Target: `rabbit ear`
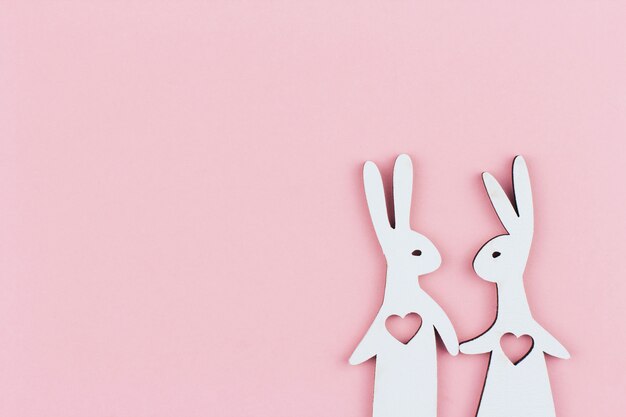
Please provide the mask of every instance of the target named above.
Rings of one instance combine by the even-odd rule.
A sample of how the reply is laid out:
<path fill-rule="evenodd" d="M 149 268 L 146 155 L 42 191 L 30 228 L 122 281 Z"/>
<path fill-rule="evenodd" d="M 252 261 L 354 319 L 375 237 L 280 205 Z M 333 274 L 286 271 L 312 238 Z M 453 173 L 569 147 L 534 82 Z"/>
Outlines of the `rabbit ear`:
<path fill-rule="evenodd" d="M 381 175 L 375 163 L 367 161 L 364 166 L 363 173 L 364 185 L 367 203 L 374 228 L 379 240 L 382 240 L 383 236 L 391 229 L 387 212 L 386 203 Z"/>
<path fill-rule="evenodd" d="M 395 229 L 410 229 L 410 213 L 413 182 L 413 168 L 410 156 L 403 154 L 396 159 L 393 176 L 393 190 L 394 202 L 395 224 Z"/>
<path fill-rule="evenodd" d="M 525 223 L 533 224 L 533 203 L 531 185 L 527 166 L 524 159 L 521 155 L 515 157 L 513 164 L 513 186 L 517 209 L 520 219 Z"/>
<path fill-rule="evenodd" d="M 519 218 L 511 202 L 499 183 L 491 174 L 484 172 L 482 178 L 486 189 L 492 204 L 503 226 L 511 233 L 519 226 Z"/>

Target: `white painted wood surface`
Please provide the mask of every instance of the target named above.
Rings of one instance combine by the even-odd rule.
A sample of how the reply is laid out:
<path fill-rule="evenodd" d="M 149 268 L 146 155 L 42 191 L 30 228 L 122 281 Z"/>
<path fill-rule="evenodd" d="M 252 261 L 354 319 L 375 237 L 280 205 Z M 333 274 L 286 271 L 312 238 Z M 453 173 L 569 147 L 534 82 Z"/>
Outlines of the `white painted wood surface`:
<path fill-rule="evenodd" d="M 484 388 L 478 408 L 477 417 L 555 417 L 555 411 L 544 353 L 566 360 L 570 354 L 553 336 L 536 322 L 532 316 L 524 289 L 523 276 L 530 249 L 534 231 L 534 218 L 532 194 L 528 170 L 523 157 L 517 156 L 513 164 L 513 179 L 515 206 L 511 202 L 496 179 L 488 173 L 483 173 L 483 181 L 490 199 L 497 214 L 508 234 L 497 236 L 485 243 L 474 258 L 473 267 L 480 277 L 497 285 L 498 301 L 496 319 L 490 328 L 478 337 L 461 344 L 461 352 L 467 354 L 491 353 Z M 502 350 L 500 340 L 505 333 L 512 333 L 517 336 L 528 335 L 534 340 L 529 353 L 516 364 L 512 363 Z"/>
<path fill-rule="evenodd" d="M 376 356 L 376 367 L 373 412 L 374 417 L 434 417 L 437 413 L 437 363 L 435 329 L 439 334 L 448 352 L 453 355 L 458 354 L 458 340 L 453 327 L 443 310 L 419 285 L 419 276 L 436 270 L 441 264 L 440 254 L 431 241 L 424 236 L 412 230 L 410 226 L 410 213 L 413 177 L 413 168 L 409 155 L 400 155 L 395 162 L 393 177 L 393 192 L 395 215 L 395 228 L 390 226 L 381 175 L 376 165 L 370 161 L 365 163 L 363 175 L 367 202 L 375 231 L 387 261 L 387 273 L 385 293 L 382 305 L 369 329 L 349 360 L 351 364 L 356 365 Z M 416 335 L 405 345 L 391 335 L 385 327 L 385 320 L 392 315 L 405 316 L 413 311 L 422 317 L 422 324 Z"/>

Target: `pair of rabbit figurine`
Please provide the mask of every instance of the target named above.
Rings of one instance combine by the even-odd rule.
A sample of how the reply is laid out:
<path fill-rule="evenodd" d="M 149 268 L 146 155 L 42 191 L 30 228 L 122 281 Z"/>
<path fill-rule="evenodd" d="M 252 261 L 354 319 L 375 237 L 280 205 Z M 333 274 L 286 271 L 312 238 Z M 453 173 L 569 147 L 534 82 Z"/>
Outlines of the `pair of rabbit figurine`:
<path fill-rule="evenodd" d="M 350 364 L 356 365 L 376 356 L 376 364 L 373 413 L 374 417 L 435 417 L 437 413 L 437 361 L 435 331 L 439 334 L 448 352 L 454 356 L 460 351 L 466 354 L 490 353 L 488 369 L 476 417 L 555 417 L 555 412 L 544 353 L 563 359 L 569 358 L 569 353 L 554 337 L 533 319 L 524 290 L 523 277 L 533 235 L 533 204 L 529 174 L 523 157 L 517 156 L 513 163 L 513 184 L 515 203 L 511 202 L 497 180 L 488 173 L 483 173 L 483 182 L 496 213 L 508 233 L 493 238 L 483 245 L 474 259 L 473 266 L 478 276 L 497 285 L 498 306 L 495 320 L 489 329 L 477 337 L 459 345 L 455 330 L 442 308 L 420 287 L 418 277 L 436 270 L 441 264 L 441 255 L 430 240 L 411 229 L 409 220 L 413 177 L 412 161 L 408 155 L 400 155 L 396 160 L 393 173 L 393 204 L 395 212 L 395 228 L 390 225 L 382 180 L 377 166 L 371 160 L 365 163 L 363 174 L 367 202 L 375 231 L 387 261 L 387 276 L 383 304 L 366 334 L 349 359 Z M 414 336 L 405 344 L 389 332 L 386 323 L 388 318 L 394 316 L 404 317 L 414 312 L 422 318 L 422 325 Z M 522 359 L 512 362 L 502 349 L 501 337 L 509 333 L 532 338 L 532 347 Z"/>

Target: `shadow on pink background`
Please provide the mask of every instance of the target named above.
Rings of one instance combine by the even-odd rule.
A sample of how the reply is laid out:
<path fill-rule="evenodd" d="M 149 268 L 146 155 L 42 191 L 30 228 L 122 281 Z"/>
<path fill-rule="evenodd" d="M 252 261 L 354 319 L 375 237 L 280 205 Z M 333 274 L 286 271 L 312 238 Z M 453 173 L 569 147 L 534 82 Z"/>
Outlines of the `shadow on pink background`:
<path fill-rule="evenodd" d="M 371 1 L 161 2 L 1 1 L 0 22 L 0 415 L 17 417 L 370 416 L 374 362 L 352 368 L 346 361 L 381 304 L 386 266 L 367 214 L 360 173 L 365 159 L 377 161 L 389 186 L 392 163 L 398 152 L 410 153 L 416 168 L 412 226 L 432 239 L 444 256 L 441 269 L 423 279 L 423 286 L 446 309 L 461 339 L 473 337 L 490 325 L 495 311 L 495 286 L 477 278 L 470 266 L 475 252 L 486 239 L 502 231 L 478 176 L 485 169 L 508 185 L 512 157 L 521 152 L 528 162 L 535 193 L 536 235 L 525 279 L 533 315 L 572 352 L 570 361 L 548 360 L 558 416 L 618 415 L 625 410 L 626 228 L 626 5 L 618 2 L 447 2 Z M 487 364 L 487 355 L 450 357 L 440 349 L 440 417 L 474 416 Z"/>

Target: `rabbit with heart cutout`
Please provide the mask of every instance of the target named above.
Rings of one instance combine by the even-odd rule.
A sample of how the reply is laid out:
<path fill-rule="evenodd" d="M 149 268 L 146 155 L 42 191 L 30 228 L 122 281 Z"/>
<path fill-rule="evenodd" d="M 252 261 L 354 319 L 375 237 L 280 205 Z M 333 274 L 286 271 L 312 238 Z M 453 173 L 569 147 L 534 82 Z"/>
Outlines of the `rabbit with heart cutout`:
<path fill-rule="evenodd" d="M 413 179 L 413 169 L 411 160 L 408 155 L 400 155 L 395 162 L 393 177 L 393 196 L 395 215 L 395 228 L 390 225 L 381 175 L 376 165 L 370 161 L 365 163 L 363 173 L 366 198 L 373 225 L 387 262 L 387 275 L 383 303 L 371 326 L 349 359 L 350 364 L 356 365 L 376 356 L 376 366 L 373 411 L 374 417 L 435 417 L 437 413 L 437 366 L 435 330 L 438 332 L 448 352 L 453 355 L 458 354 L 458 340 L 452 324 L 442 309 L 419 285 L 419 276 L 435 271 L 441 264 L 440 254 L 431 241 L 424 236 L 412 230 L 410 226 L 410 213 Z M 416 313 L 421 319 L 421 325 L 408 341 L 398 340 L 386 327 L 387 319 L 393 316 L 404 318 Z"/>
<path fill-rule="evenodd" d="M 508 233 L 493 238 L 483 245 L 475 257 L 473 264 L 474 270 L 481 278 L 497 284 L 497 311 L 495 321 L 487 331 L 475 338 L 461 344 L 460 349 L 463 354 L 491 353 L 482 395 L 478 408 L 477 417 L 555 417 L 555 412 L 545 358 L 545 354 L 565 359 L 569 358 L 569 353 L 557 340 L 533 319 L 524 289 L 523 276 L 530 250 L 534 227 L 533 201 L 528 170 L 523 157 L 517 156 L 513 161 L 513 189 L 515 201 L 514 206 L 496 179 L 488 173 L 483 173 L 483 181 L 492 204 L 502 224 Z M 502 337 L 512 333 L 516 338 L 528 337 L 532 339 L 528 352 L 518 360 L 512 361 L 501 344 Z"/>

